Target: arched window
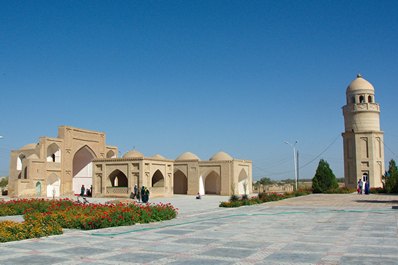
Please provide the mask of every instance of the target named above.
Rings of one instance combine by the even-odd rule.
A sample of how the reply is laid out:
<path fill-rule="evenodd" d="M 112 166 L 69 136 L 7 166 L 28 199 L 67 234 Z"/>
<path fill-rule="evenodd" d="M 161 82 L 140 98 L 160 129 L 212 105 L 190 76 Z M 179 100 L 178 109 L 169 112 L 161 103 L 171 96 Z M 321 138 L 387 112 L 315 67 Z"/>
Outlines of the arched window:
<path fill-rule="evenodd" d="M 359 98 L 359 102 L 361 103 L 365 103 L 365 99 L 363 95 L 362 94 Z"/>
<path fill-rule="evenodd" d="M 373 103 L 372 96 L 369 95 L 368 97 L 368 101 L 369 103 Z"/>
<path fill-rule="evenodd" d="M 114 151 L 113 150 L 109 150 L 106 155 L 106 158 L 116 158 L 116 155 Z"/>
<path fill-rule="evenodd" d="M 47 149 L 47 162 L 57 162 L 57 163 L 61 162 L 61 151 L 59 147 L 56 143 L 53 143 L 49 145 Z"/>

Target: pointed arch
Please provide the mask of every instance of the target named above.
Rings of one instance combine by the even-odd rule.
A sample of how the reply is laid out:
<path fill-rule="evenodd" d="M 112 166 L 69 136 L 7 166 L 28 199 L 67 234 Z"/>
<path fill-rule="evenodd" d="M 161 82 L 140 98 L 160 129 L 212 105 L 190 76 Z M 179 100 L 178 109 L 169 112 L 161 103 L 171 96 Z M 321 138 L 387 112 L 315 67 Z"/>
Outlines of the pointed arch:
<path fill-rule="evenodd" d="M 121 171 L 119 169 L 115 169 L 108 177 L 110 183 L 112 187 L 128 187 L 128 179 L 126 175 Z"/>
<path fill-rule="evenodd" d="M 61 161 L 61 150 L 59 146 L 55 143 L 53 143 L 49 145 L 47 149 L 47 153 L 46 158 L 47 162 L 51 162 L 60 163 Z"/>
<path fill-rule="evenodd" d="M 73 192 L 76 194 L 80 194 L 81 189 L 82 185 L 89 188 L 92 184 L 92 160 L 96 157 L 95 153 L 89 146 L 85 145 L 78 150 L 74 155 L 73 160 Z"/>
<path fill-rule="evenodd" d="M 113 150 L 109 150 L 106 155 L 106 158 L 116 158 L 116 155 L 114 151 Z"/>
<path fill-rule="evenodd" d="M 22 167 L 23 161 L 26 157 L 22 152 L 17 158 L 17 170 L 20 171 L 22 170 Z"/>
<path fill-rule="evenodd" d="M 164 177 L 160 170 L 156 170 L 152 177 L 152 182 L 151 180 L 152 185 L 150 186 L 155 187 L 164 187 Z"/>
<path fill-rule="evenodd" d="M 238 179 L 238 194 L 240 195 L 247 194 L 249 192 L 248 187 L 249 179 L 246 170 L 242 168 L 239 174 Z"/>
<path fill-rule="evenodd" d="M 40 181 L 37 181 L 35 186 L 36 188 L 36 196 L 40 197 L 42 192 L 41 190 L 41 186 L 42 186 Z"/>
<path fill-rule="evenodd" d="M 186 175 L 180 170 L 176 170 L 174 174 L 173 185 L 173 190 L 174 194 L 187 194 L 188 187 L 188 183 Z"/>
<path fill-rule="evenodd" d="M 212 171 L 206 176 L 205 181 L 205 194 L 215 194 L 220 195 L 221 191 L 221 179 L 220 175 L 216 172 L 214 171 Z"/>
<path fill-rule="evenodd" d="M 59 176 L 54 173 L 53 173 L 49 175 L 46 180 L 47 184 L 46 188 L 47 192 L 47 197 L 54 197 L 52 196 L 59 197 L 60 195 L 60 188 L 61 182 Z"/>

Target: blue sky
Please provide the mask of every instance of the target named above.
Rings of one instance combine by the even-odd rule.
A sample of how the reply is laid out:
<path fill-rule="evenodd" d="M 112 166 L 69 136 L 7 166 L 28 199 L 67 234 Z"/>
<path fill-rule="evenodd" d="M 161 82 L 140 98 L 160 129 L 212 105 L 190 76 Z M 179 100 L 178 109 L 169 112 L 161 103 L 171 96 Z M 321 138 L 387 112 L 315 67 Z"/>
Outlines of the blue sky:
<path fill-rule="evenodd" d="M 385 134 L 385 157 L 398 159 L 398 138 L 395 102 L 397 98 L 398 70 L 398 2 L 394 1 L 2 1 L 0 11 L 0 101 L 1 107 L 0 136 L 0 175 L 8 175 L 9 151 L 38 140 L 40 136 L 57 137 L 57 126 L 67 125 L 106 132 L 108 144 L 118 146 L 122 153 L 134 148 L 149 156 L 159 153 L 171 159 L 188 150 L 205 160 L 221 149 L 238 158 L 253 160 L 253 177 L 293 178 L 293 150 L 283 141 L 298 142 L 301 166 L 315 160 L 300 170 L 300 178 L 312 178 L 320 158 L 327 159 L 338 178 L 343 176 L 342 134 L 344 125 L 341 107 L 345 104 L 345 89 L 359 72 L 376 87 L 376 100 L 381 106 L 381 126 Z"/>

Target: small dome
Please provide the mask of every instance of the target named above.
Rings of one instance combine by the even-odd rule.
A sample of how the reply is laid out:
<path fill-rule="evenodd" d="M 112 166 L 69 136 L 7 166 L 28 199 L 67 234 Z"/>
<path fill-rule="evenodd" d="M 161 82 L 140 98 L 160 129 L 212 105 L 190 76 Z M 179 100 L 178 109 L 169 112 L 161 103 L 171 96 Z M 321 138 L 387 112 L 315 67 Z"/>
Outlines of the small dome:
<path fill-rule="evenodd" d="M 22 150 L 31 150 L 36 148 L 37 144 L 35 143 L 30 143 L 32 144 L 28 144 L 26 145 L 19 149 Z"/>
<path fill-rule="evenodd" d="M 30 158 L 30 160 L 35 159 L 39 159 L 39 158 L 36 154 L 32 154 L 26 158 L 29 160 Z"/>
<path fill-rule="evenodd" d="M 222 151 L 219 152 L 212 156 L 209 160 L 212 161 L 228 161 L 233 160 L 233 157 L 226 153 Z"/>
<path fill-rule="evenodd" d="M 159 154 L 155 154 L 157 155 L 152 156 L 152 158 L 157 159 L 166 160 L 166 158 Z"/>
<path fill-rule="evenodd" d="M 123 158 L 144 158 L 144 155 L 138 151 L 136 150 L 133 150 L 129 151 L 123 155 Z"/>
<path fill-rule="evenodd" d="M 179 161 L 184 160 L 200 160 L 199 157 L 194 154 L 190 152 L 186 152 L 182 154 L 175 159 Z"/>
<path fill-rule="evenodd" d="M 365 79 L 359 74 L 358 74 L 356 79 L 351 82 L 347 89 L 346 93 L 349 94 L 365 90 L 371 90 L 372 93 L 374 93 L 374 88 L 372 84 Z"/>

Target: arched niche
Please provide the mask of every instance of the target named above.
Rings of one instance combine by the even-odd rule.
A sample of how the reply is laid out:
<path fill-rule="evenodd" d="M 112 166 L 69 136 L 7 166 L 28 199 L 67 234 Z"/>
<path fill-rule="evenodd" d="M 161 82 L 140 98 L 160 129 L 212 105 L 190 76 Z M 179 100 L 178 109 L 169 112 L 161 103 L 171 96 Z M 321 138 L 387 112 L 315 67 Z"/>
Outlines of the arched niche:
<path fill-rule="evenodd" d="M 178 170 L 174 173 L 173 186 L 173 190 L 174 194 L 187 194 L 188 187 L 188 183 L 186 175 L 180 170 Z"/>
<path fill-rule="evenodd" d="M 164 182 L 164 177 L 160 170 L 156 170 L 152 177 L 151 182 L 151 186 L 154 187 L 164 187 L 165 181 Z"/>
<path fill-rule="evenodd" d="M 88 189 L 92 184 L 92 159 L 96 158 L 95 154 L 91 148 L 85 145 L 76 152 L 73 158 L 73 192 L 76 194 L 80 194 L 81 188 L 83 184 Z"/>
<path fill-rule="evenodd" d="M 121 171 L 117 169 L 110 174 L 109 174 L 108 178 L 109 182 L 112 187 L 128 187 L 128 179 L 126 175 Z"/>
<path fill-rule="evenodd" d="M 205 181 L 205 194 L 215 194 L 220 195 L 221 191 L 221 178 L 219 174 L 214 171 L 212 171 L 206 176 Z"/>
<path fill-rule="evenodd" d="M 247 171 L 246 173 L 245 169 L 241 169 L 241 170 L 238 177 L 238 194 L 240 195 L 247 194 L 249 192 L 248 187 L 249 180 L 248 178 Z"/>

